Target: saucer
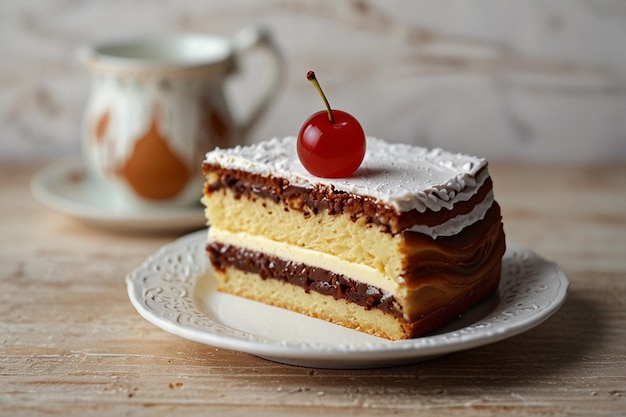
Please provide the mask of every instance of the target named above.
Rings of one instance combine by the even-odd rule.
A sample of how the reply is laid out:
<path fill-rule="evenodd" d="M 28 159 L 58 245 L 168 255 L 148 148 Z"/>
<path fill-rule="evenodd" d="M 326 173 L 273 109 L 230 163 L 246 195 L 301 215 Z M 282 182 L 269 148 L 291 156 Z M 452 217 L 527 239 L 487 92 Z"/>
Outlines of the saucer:
<path fill-rule="evenodd" d="M 44 168 L 37 172 L 31 180 L 31 191 L 37 200 L 54 211 L 95 226 L 124 231 L 160 232 L 187 231 L 204 227 L 206 222 L 201 204 L 185 207 L 143 207 L 131 208 L 118 206 L 110 189 L 106 184 L 92 177 L 88 172 L 82 160 L 60 162 Z"/>

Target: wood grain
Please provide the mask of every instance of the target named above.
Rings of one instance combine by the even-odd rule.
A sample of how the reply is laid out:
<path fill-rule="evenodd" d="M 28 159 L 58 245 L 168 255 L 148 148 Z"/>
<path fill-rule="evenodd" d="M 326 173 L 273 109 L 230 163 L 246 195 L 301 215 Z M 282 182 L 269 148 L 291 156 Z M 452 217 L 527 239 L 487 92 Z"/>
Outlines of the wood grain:
<path fill-rule="evenodd" d="M 559 264 L 572 280 L 568 300 L 556 315 L 530 332 L 499 343 L 404 367 L 356 371 L 308 369 L 277 364 L 245 354 L 217 349 L 169 335 L 140 318 L 126 296 L 125 275 L 160 246 L 174 239 L 174 235 L 125 235 L 92 228 L 52 212 L 35 202 L 28 191 L 28 181 L 39 164 L 1 165 L 0 170 L 0 415 L 259 415 L 407 415 L 478 416 L 491 415 L 620 416 L 626 407 L 626 166 L 566 166 L 492 165 L 496 196 L 502 205 L 508 239 L 528 246 Z"/>

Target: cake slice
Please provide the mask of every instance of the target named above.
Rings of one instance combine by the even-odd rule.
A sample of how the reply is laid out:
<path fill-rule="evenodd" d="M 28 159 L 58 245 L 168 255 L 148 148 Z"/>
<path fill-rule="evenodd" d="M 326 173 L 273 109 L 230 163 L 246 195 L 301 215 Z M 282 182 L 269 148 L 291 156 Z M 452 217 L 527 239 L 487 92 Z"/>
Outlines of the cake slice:
<path fill-rule="evenodd" d="M 495 201 L 486 161 L 475 157 L 401 144 L 392 144 L 368 136 L 366 155 L 359 169 L 350 178 L 328 179 L 315 177 L 306 171 L 297 157 L 294 136 L 243 147 L 217 149 L 207 154 L 202 168 L 206 178 L 203 201 L 209 228 L 207 251 L 219 283 L 219 290 L 329 321 L 336 324 L 392 340 L 412 338 L 429 332 L 457 317 L 470 307 L 495 291 L 498 287 L 505 241 L 499 206 Z"/>

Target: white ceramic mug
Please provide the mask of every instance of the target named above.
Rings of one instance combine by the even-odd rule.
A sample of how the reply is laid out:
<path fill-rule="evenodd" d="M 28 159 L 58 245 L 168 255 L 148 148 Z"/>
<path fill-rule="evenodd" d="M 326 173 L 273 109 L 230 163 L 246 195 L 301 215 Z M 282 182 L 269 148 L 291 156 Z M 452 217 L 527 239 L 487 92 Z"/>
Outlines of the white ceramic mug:
<path fill-rule="evenodd" d="M 217 146 L 228 147 L 242 143 L 250 130 L 261 117 L 276 96 L 283 77 L 283 64 L 280 53 L 266 29 L 251 27 L 242 30 L 231 38 L 200 34 L 182 34 L 156 37 L 99 45 L 89 48 L 83 56 L 92 76 L 92 88 L 83 119 L 83 151 L 92 173 L 109 183 L 121 207 L 153 204 L 175 206 L 198 204 L 202 191 L 201 163 L 206 152 Z M 242 56 L 254 48 L 265 51 L 270 58 L 269 81 L 254 103 L 246 120 L 236 121 L 228 105 L 224 89 L 225 80 L 238 71 L 238 63 Z"/>

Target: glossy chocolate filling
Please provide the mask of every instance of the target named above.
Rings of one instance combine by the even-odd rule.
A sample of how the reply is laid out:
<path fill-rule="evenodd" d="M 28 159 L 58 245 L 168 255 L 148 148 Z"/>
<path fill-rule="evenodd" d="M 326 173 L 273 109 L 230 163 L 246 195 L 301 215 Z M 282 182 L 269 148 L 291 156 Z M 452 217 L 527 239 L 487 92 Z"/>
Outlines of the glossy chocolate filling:
<path fill-rule="evenodd" d="M 276 203 L 283 202 L 286 210 L 300 210 L 306 218 L 325 210 L 330 215 L 348 214 L 353 221 L 364 216 L 368 223 L 382 225 L 385 232 L 396 234 L 415 225 L 437 226 L 454 217 L 468 213 L 487 196 L 492 189 L 492 182 L 489 176 L 479 190 L 470 200 L 456 203 L 453 210 L 442 209 L 436 212 L 428 210 L 422 213 L 415 210 L 400 212 L 391 206 L 380 202 L 373 198 L 337 190 L 330 186 L 318 184 L 311 188 L 294 186 L 284 179 L 231 169 L 226 169 L 217 165 L 204 163 L 202 168 L 205 175 L 212 173 L 219 178 L 213 182 L 205 184 L 205 193 L 209 194 L 222 189 L 229 189 L 236 198 L 268 199 Z"/>
<path fill-rule="evenodd" d="M 332 296 L 336 299 L 344 299 L 350 302 L 363 306 L 366 310 L 377 309 L 401 318 L 403 317 L 401 306 L 397 303 L 392 295 L 379 288 L 363 283 L 355 281 L 341 274 L 334 273 L 328 270 L 286 260 L 278 257 L 244 249 L 235 246 L 212 242 L 207 245 L 206 249 L 213 266 L 217 270 L 223 271 L 228 267 L 234 267 L 241 270 L 259 275 L 263 279 L 277 279 L 303 288 L 307 293 L 312 290 L 325 295 Z"/>

